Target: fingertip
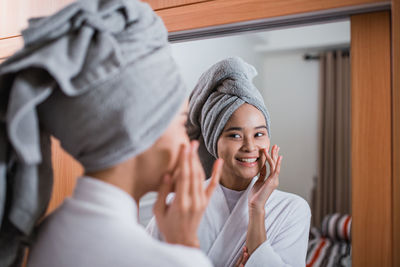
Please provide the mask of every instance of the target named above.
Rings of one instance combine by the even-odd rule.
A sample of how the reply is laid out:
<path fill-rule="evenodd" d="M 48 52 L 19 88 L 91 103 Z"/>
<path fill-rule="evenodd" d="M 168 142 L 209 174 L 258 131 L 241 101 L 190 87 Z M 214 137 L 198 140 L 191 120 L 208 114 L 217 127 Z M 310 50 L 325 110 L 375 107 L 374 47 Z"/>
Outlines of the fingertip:
<path fill-rule="evenodd" d="M 191 151 L 191 145 L 185 145 L 184 152 L 185 155 L 189 155 Z"/>
<path fill-rule="evenodd" d="M 178 159 L 177 164 L 177 166 L 182 163 L 190 152 L 191 148 L 190 149 L 190 145 L 185 144 L 181 144 L 180 147 Z"/>
<path fill-rule="evenodd" d="M 192 153 L 196 153 L 198 149 L 199 145 L 199 142 L 196 140 L 192 140 L 190 144 L 190 149 Z"/>
<path fill-rule="evenodd" d="M 219 158 L 215 161 L 213 168 L 213 172 L 215 173 L 220 171 L 224 163 L 223 159 Z"/>
<path fill-rule="evenodd" d="M 200 143 L 199 142 L 198 140 L 193 140 L 192 142 L 193 146 L 197 149 L 198 148 Z"/>

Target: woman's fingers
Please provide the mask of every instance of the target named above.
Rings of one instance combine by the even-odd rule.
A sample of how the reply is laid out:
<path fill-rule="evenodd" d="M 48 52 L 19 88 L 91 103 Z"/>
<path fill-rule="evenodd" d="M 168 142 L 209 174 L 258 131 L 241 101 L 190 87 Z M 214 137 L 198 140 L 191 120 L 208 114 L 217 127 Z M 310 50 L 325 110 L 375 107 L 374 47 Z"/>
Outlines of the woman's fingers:
<path fill-rule="evenodd" d="M 198 141 L 192 141 L 191 143 L 190 164 L 190 189 L 189 193 L 191 198 L 191 203 L 192 203 L 191 207 L 193 210 L 197 210 L 197 208 L 201 205 L 202 201 L 201 196 L 202 198 L 201 190 L 198 189 L 202 189 L 202 185 L 200 180 L 201 178 L 201 174 L 199 169 L 199 165 L 197 153 L 199 144 Z"/>
<path fill-rule="evenodd" d="M 243 265 L 242 266 L 244 267 L 247 262 L 247 261 L 249 257 L 250 256 L 248 252 L 245 252 L 243 256 L 243 260 L 242 263 Z"/>
<path fill-rule="evenodd" d="M 187 206 L 188 202 L 189 189 L 190 185 L 190 164 L 189 160 L 190 148 L 189 146 L 182 146 L 179 157 L 179 162 L 174 174 L 173 178 L 176 185 L 175 192 L 176 193 L 175 200 L 182 206 Z"/>
<path fill-rule="evenodd" d="M 271 150 L 271 155 L 268 154 L 268 150 L 265 150 L 264 152 L 267 158 L 267 160 L 270 166 L 270 171 L 271 175 L 270 176 L 274 173 L 277 166 L 278 158 L 279 160 L 279 155 L 280 147 L 279 147 L 276 145 L 274 145 Z M 269 160 L 270 158 L 271 160 L 271 161 Z M 271 163 L 272 161 L 272 165 Z"/>
<path fill-rule="evenodd" d="M 259 179 L 263 181 L 264 181 L 266 177 L 267 171 L 266 165 L 265 165 L 261 168 L 260 175 Z"/>
<path fill-rule="evenodd" d="M 270 169 L 270 173 L 271 172 L 275 169 L 275 163 L 271 157 L 271 156 L 266 149 L 265 151 L 264 149 L 265 156 L 266 154 L 267 161 L 269 165 Z M 272 149 L 273 151 L 273 148 Z"/>
<path fill-rule="evenodd" d="M 279 156 L 278 160 L 277 161 L 275 173 L 279 176 L 281 165 L 283 157 L 284 156 Z"/>
<path fill-rule="evenodd" d="M 276 167 L 276 163 L 278 159 L 278 155 L 280 148 L 276 145 L 275 144 L 272 148 L 271 152 L 271 156 L 275 164 Z"/>
<path fill-rule="evenodd" d="M 244 250 L 241 254 L 240 258 L 237 260 L 236 265 L 238 267 L 240 267 L 242 264 L 243 259 L 244 255 Z"/>
<path fill-rule="evenodd" d="M 268 190 L 269 192 L 271 185 L 273 190 L 274 189 L 278 187 L 279 183 L 279 176 L 281 164 L 283 157 L 281 156 L 279 156 L 277 160 L 276 168 L 275 171 L 271 173 L 270 178 L 269 178 L 267 183 L 265 183 L 263 190 L 267 191 L 268 193 Z"/>
<path fill-rule="evenodd" d="M 211 196 L 219 182 L 222 172 L 223 163 L 223 159 L 220 159 L 220 158 L 216 160 L 214 164 L 211 178 L 210 182 L 207 187 L 205 191 L 207 200 L 209 200 Z"/>
<path fill-rule="evenodd" d="M 280 149 L 278 146 L 274 145 L 271 152 L 271 156 L 267 155 L 266 153 L 267 159 L 268 163 L 269 161 L 270 167 L 270 173 L 266 182 L 262 187 L 261 191 L 265 191 L 266 195 L 270 190 L 275 188 L 278 187 L 279 183 L 279 175 L 282 161 L 283 157 L 278 155 Z"/>
<path fill-rule="evenodd" d="M 239 267 L 244 267 L 247 262 L 248 258 L 249 258 L 249 254 L 246 245 L 244 248 L 243 246 L 242 252 L 240 257 L 236 263 L 236 266 Z"/>
<path fill-rule="evenodd" d="M 279 156 L 277 155 L 279 155 L 280 147 L 276 146 L 275 150 L 276 152 L 275 151 L 274 161 L 277 162 Z"/>
<path fill-rule="evenodd" d="M 169 174 L 165 174 L 162 180 L 162 183 L 160 187 L 158 192 L 158 196 L 156 202 L 155 202 L 153 210 L 155 214 L 160 215 L 164 213 L 167 208 L 166 199 L 169 193 L 171 192 L 172 188 L 171 176 Z"/>
<path fill-rule="evenodd" d="M 270 176 L 272 177 L 279 176 L 281 165 L 281 164 L 283 157 L 281 156 L 277 156 L 275 165 L 275 169 L 272 171 L 271 172 Z"/>
<path fill-rule="evenodd" d="M 195 171 L 198 183 L 197 189 L 199 197 L 201 202 L 199 203 L 205 203 L 206 198 L 203 184 L 205 180 L 206 177 L 200 158 L 198 153 L 199 143 L 197 140 L 197 146 L 196 151 L 194 156 L 195 168 L 196 169 Z"/>

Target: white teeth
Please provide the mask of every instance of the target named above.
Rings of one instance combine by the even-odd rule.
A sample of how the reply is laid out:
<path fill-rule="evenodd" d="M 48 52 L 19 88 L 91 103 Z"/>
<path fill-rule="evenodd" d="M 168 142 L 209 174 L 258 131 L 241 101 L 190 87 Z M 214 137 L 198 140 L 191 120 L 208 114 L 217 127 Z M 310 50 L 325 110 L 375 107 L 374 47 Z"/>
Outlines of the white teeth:
<path fill-rule="evenodd" d="M 243 158 L 238 160 L 241 160 L 239 161 L 253 163 L 254 162 L 258 159 L 256 158 Z"/>

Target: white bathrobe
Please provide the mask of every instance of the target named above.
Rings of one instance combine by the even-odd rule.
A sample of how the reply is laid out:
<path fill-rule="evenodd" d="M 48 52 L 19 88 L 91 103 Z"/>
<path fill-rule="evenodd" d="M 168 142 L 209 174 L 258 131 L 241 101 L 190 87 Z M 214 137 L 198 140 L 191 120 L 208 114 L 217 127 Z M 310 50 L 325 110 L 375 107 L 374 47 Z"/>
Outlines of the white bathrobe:
<path fill-rule="evenodd" d="M 298 196 L 293 194 L 275 190 L 271 195 L 265 206 L 265 224 L 267 237 L 266 241 L 257 248 L 250 257 L 245 267 L 262 266 L 270 266 L 274 267 L 287 266 L 305 266 L 311 214 L 309 206 L 305 200 Z M 250 185 L 240 198 L 230 214 L 230 212 L 221 186 L 217 186 L 204 215 L 198 231 L 201 250 L 204 251 L 216 267 L 226 267 L 235 266 L 236 262 L 241 255 L 243 246 L 245 245 L 248 222 L 248 195 L 250 190 L 257 178 L 257 177 L 252 180 Z M 159 232 L 154 217 L 147 227 L 147 231 L 156 238 L 163 239 Z"/>
<path fill-rule="evenodd" d="M 118 188 L 93 178 L 85 177 L 79 179 L 73 196 L 65 200 L 61 207 L 42 223 L 37 239 L 29 254 L 28 267 L 113 267 L 138 266 L 152 267 L 169 266 L 211 266 L 211 263 L 201 250 L 178 245 L 166 244 L 152 238 L 137 221 L 137 207 L 132 197 Z"/>

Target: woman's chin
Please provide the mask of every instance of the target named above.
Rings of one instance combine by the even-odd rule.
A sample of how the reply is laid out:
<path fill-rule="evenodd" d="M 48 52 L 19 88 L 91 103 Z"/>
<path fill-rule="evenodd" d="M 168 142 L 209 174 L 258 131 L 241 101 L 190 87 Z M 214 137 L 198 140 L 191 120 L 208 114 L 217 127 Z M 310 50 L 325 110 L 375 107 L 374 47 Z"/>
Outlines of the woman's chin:
<path fill-rule="evenodd" d="M 258 173 L 253 171 L 254 172 L 247 171 L 245 172 L 240 172 L 240 177 L 243 179 L 249 180 L 255 177 Z"/>

